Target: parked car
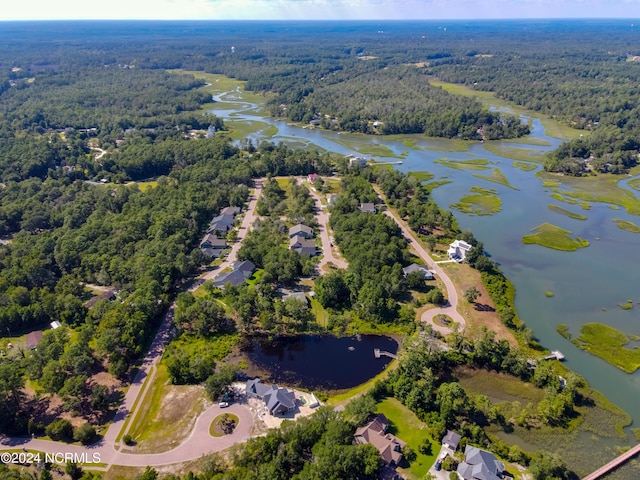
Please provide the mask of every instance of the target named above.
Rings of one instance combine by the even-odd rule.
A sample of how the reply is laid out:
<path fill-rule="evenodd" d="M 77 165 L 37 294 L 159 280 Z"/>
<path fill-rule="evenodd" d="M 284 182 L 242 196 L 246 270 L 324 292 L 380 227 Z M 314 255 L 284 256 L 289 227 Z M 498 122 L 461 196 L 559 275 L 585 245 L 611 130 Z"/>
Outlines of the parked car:
<path fill-rule="evenodd" d="M 218 406 L 221 408 L 225 408 L 229 406 L 229 403 L 225 401 L 221 401 L 223 402 L 219 402 Z"/>
<path fill-rule="evenodd" d="M 437 460 L 434 466 L 434 468 L 436 471 L 440 471 L 442 467 L 442 463 L 441 460 Z"/>

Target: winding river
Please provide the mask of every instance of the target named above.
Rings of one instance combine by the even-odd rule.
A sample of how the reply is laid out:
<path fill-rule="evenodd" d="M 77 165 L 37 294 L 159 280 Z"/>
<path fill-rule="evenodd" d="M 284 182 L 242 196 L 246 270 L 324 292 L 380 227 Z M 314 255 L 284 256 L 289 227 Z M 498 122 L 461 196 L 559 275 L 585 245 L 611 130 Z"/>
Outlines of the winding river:
<path fill-rule="evenodd" d="M 442 142 L 416 137 L 412 148 L 399 141 L 376 136 L 356 136 L 300 127 L 258 116 L 255 112 L 256 105 L 242 101 L 239 92 L 229 92 L 213 98 L 232 109 L 211 111 L 231 122 L 262 122 L 277 127 L 277 134 L 265 137 L 266 128 L 248 136 L 256 143 L 263 139 L 297 145 L 313 145 L 344 155 L 358 153 L 343 144 L 352 142 L 383 146 L 402 158 L 402 163 L 393 166 L 402 172 L 426 171 L 435 175 L 434 179 L 452 181 L 433 190 L 432 196 L 439 205 L 446 208 L 468 193 L 473 185 L 497 190 L 503 206 L 499 213 L 488 216 L 474 216 L 454 211 L 461 228 L 472 230 L 517 289 L 516 305 L 520 316 L 534 331 L 541 344 L 550 349 L 559 349 L 565 354 L 567 365 L 585 378 L 590 384 L 630 414 L 637 424 L 640 418 L 640 373 L 628 375 L 590 354 L 579 349 L 555 332 L 558 324 L 567 324 L 574 335 L 578 335 L 581 325 L 590 322 L 605 323 L 632 335 L 640 335 L 640 307 L 624 310 L 617 306 L 629 300 L 640 301 L 640 270 L 637 263 L 640 258 L 640 235 L 619 229 L 614 222 L 614 218 L 640 223 L 640 218 L 629 214 L 623 208 L 615 209 L 605 203 L 592 203 L 589 210 L 559 202 L 550 196 L 553 192 L 534 174 L 542 168 L 537 164 L 535 170 L 525 171 L 514 165 L 515 160 L 493 154 L 481 143 L 474 143 L 464 152 L 443 151 Z M 590 246 L 573 252 L 562 252 L 535 245 L 523 245 L 521 238 L 542 222 L 555 224 L 590 242 Z M 508 142 L 504 146 L 545 151 L 559 145 L 560 140 L 547 136 L 539 119 L 533 117 L 531 138 L 547 142 L 549 146 L 536 146 Z M 433 161 L 442 158 L 455 160 L 486 159 L 490 168 L 484 171 L 458 170 Z M 499 168 L 515 189 L 475 177 L 473 173 L 487 175 L 495 168 Z M 586 216 L 587 220 L 579 220 L 548 210 L 552 203 Z M 376 156 L 376 160 L 384 162 L 399 162 L 397 157 L 387 158 Z M 618 185 L 637 195 L 623 180 Z M 549 298 L 544 295 L 549 290 L 555 295 Z"/>

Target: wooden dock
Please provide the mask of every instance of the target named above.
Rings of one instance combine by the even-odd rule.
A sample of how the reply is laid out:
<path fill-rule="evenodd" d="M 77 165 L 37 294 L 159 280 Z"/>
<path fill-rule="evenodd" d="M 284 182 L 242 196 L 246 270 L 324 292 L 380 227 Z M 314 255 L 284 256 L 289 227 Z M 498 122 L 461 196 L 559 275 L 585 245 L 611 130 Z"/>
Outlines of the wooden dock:
<path fill-rule="evenodd" d="M 634 447 L 616 458 L 602 467 L 590 474 L 583 478 L 583 480 L 595 480 L 610 472 L 614 470 L 620 466 L 639 453 L 640 453 L 640 443 Z"/>
<path fill-rule="evenodd" d="M 376 348 L 375 350 L 374 348 L 374 357 L 376 358 L 380 358 L 383 356 L 389 357 L 390 358 L 395 359 L 399 358 L 395 354 L 385 351 L 379 350 L 381 349 Z"/>
<path fill-rule="evenodd" d="M 564 354 L 563 354 L 558 350 L 552 350 L 550 354 L 544 357 L 546 361 L 547 360 L 555 359 L 559 361 L 563 361 L 565 358 Z"/>

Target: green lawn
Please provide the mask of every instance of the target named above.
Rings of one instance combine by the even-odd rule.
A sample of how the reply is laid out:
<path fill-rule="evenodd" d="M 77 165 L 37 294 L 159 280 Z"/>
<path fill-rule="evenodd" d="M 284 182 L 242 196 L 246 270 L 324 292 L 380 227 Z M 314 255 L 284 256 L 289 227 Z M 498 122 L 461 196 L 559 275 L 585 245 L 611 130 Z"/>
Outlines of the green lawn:
<path fill-rule="evenodd" d="M 589 246 L 589 242 L 579 237 L 573 238 L 570 236 L 571 232 L 554 225 L 548 223 L 544 223 L 531 230 L 535 233 L 521 237 L 524 244 L 537 244 L 549 248 L 565 251 L 572 251 Z"/>
<path fill-rule="evenodd" d="M 434 463 L 439 452 L 440 447 L 440 443 L 431 439 L 427 429 L 429 428 L 415 416 L 416 415 L 394 398 L 387 398 L 377 404 L 377 412 L 385 415 L 390 423 L 389 432 L 405 442 L 416 455 L 415 459 L 411 463 L 407 469 L 400 469 L 401 473 L 408 474 L 409 478 L 422 479 Z M 432 448 L 432 455 L 425 455 L 420 452 L 420 447 L 427 439 L 431 440 Z"/>
<path fill-rule="evenodd" d="M 316 299 L 310 299 L 311 310 L 313 315 L 316 321 L 321 327 L 326 328 L 329 322 L 329 314 L 321 305 Z"/>

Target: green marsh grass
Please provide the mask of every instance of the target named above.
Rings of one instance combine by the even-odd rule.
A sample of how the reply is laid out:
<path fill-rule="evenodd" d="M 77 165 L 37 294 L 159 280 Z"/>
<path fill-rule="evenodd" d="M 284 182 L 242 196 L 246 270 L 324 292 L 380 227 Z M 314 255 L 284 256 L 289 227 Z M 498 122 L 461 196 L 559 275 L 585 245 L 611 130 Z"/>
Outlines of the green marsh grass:
<path fill-rule="evenodd" d="M 570 237 L 571 232 L 549 223 L 544 223 L 532 229 L 533 233 L 522 237 L 523 244 L 537 244 L 545 247 L 563 251 L 574 251 L 588 246 L 589 242 L 578 237 L 574 238 Z"/>
<path fill-rule="evenodd" d="M 556 205 L 551 204 L 547 206 L 551 211 L 567 216 L 573 219 L 581 220 L 585 220 L 588 218 L 584 215 L 578 214 L 566 209 Z"/>
<path fill-rule="evenodd" d="M 518 190 L 520 189 L 510 184 L 508 180 L 504 174 L 499 168 L 492 169 L 491 175 L 472 174 L 477 178 L 478 178 L 495 183 L 497 183 L 513 189 Z"/>
<path fill-rule="evenodd" d="M 640 349 L 634 348 L 626 348 L 631 339 L 627 334 L 607 325 L 596 323 L 589 323 L 582 326 L 580 334 L 573 342 L 580 348 L 588 352 L 601 358 L 612 365 L 630 374 L 636 371 L 640 366 Z"/>

